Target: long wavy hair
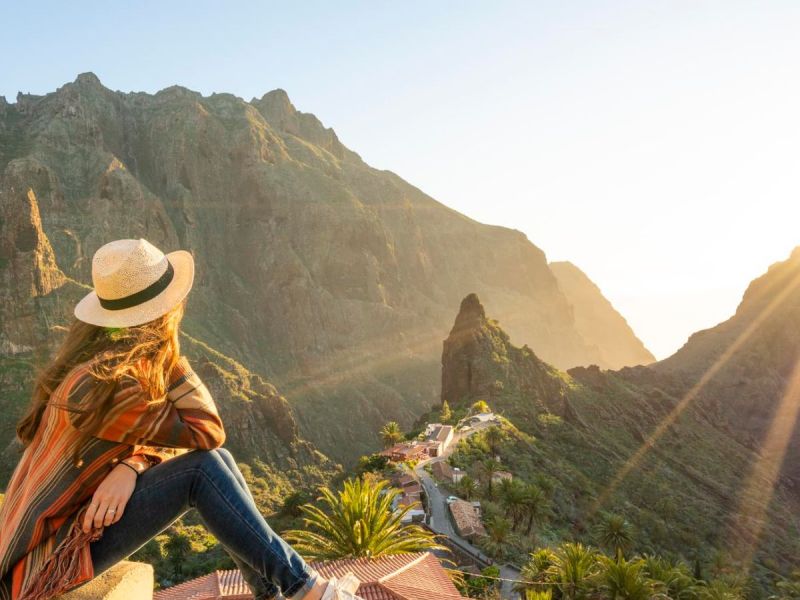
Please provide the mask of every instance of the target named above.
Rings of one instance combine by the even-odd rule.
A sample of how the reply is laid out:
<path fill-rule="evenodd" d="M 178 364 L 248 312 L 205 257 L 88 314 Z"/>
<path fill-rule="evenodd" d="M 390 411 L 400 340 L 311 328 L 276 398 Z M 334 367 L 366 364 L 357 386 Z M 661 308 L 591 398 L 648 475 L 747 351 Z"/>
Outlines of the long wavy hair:
<path fill-rule="evenodd" d="M 179 326 L 184 314 L 186 298 L 163 316 L 140 325 L 122 328 L 101 327 L 74 319 L 53 359 L 43 368 L 37 371 L 30 407 L 27 413 L 17 424 L 17 436 L 24 447 L 28 446 L 34 438 L 51 395 L 71 370 L 81 363 L 89 363 L 89 370 L 99 383 L 90 390 L 82 401 L 86 418 L 81 420 L 87 425 L 85 431 L 75 448 L 74 462 L 80 464 L 79 453 L 84 442 L 100 429 L 111 406 L 116 387 L 120 379 L 127 375 L 139 380 L 150 402 L 163 402 L 166 394 L 167 376 L 180 358 Z"/>

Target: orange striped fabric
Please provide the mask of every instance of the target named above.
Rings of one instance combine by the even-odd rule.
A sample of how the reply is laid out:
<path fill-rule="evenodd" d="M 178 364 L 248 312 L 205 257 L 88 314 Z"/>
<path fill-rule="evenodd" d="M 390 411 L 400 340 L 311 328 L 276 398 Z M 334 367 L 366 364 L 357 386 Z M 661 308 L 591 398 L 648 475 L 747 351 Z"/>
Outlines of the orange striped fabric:
<path fill-rule="evenodd" d="M 212 397 L 185 357 L 181 357 L 169 376 L 165 403 L 148 404 L 141 382 L 129 377 L 118 382 L 113 405 L 102 427 L 82 448 L 80 467 L 73 464 L 73 452 L 87 420 L 81 406 L 87 392 L 97 382 L 88 369 L 90 362 L 82 363 L 71 370 L 52 394 L 32 443 L 26 448 L 9 482 L 0 512 L 0 600 L 46 600 L 91 579 L 94 575 L 88 543 L 102 535 L 102 528 L 85 535 L 79 527 L 81 517 L 97 487 L 120 460 L 131 458 L 148 466 L 168 457 L 168 448 L 215 448 L 224 444 L 225 430 Z"/>

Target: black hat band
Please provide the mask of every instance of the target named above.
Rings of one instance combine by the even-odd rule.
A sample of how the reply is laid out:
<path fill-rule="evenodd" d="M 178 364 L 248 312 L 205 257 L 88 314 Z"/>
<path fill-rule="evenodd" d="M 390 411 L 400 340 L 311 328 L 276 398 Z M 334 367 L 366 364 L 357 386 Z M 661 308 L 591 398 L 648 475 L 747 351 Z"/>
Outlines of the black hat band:
<path fill-rule="evenodd" d="M 132 307 L 143 303 L 153 298 L 162 292 L 170 283 L 174 276 L 174 270 L 171 262 L 167 258 L 167 268 L 160 278 L 147 287 L 133 294 L 121 298 L 113 299 L 105 299 L 98 296 L 99 301 L 102 307 L 108 310 L 119 310 Z"/>

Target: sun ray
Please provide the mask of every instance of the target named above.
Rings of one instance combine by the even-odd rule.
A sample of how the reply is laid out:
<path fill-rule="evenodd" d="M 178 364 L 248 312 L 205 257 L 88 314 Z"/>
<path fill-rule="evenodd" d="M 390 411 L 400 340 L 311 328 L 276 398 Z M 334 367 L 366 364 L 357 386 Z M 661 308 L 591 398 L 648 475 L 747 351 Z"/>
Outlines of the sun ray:
<path fill-rule="evenodd" d="M 789 281 L 761 310 L 756 316 L 704 373 L 699 379 L 655 428 L 645 440 L 614 476 L 604 490 L 600 493 L 587 514 L 589 518 L 602 508 L 609 498 L 630 473 L 638 466 L 649 451 L 697 396 L 700 392 L 728 362 L 731 358 L 785 299 L 800 285 L 800 270 Z M 776 287 L 771 285 L 770 291 Z"/>
<path fill-rule="evenodd" d="M 336 386 L 362 375 L 372 374 L 414 355 L 421 357 L 436 357 L 440 353 L 443 340 L 447 338 L 450 330 L 434 331 L 427 325 L 403 332 L 403 339 L 393 351 L 378 353 L 374 352 L 374 337 L 366 340 L 334 357 L 333 362 L 326 363 L 323 371 L 300 375 L 292 374 L 287 377 L 274 377 L 273 382 L 288 398 L 299 397 L 312 390 L 319 392 Z M 515 308 L 503 311 L 502 316 L 503 322 L 507 322 L 527 312 L 523 305 Z"/>
<path fill-rule="evenodd" d="M 353 350 L 337 357 L 333 365 L 327 365 L 324 372 L 303 376 L 294 376 L 285 380 L 276 378 L 276 384 L 287 397 L 299 397 L 312 390 L 319 392 L 338 385 L 361 375 L 374 374 L 381 369 L 401 361 L 404 357 L 409 358 L 416 354 L 422 356 L 432 354 L 443 339 L 442 335 L 421 331 L 412 335 L 406 335 L 403 343 L 398 345 L 396 350 L 381 353 Z M 364 347 L 369 347 L 365 342 Z"/>
<path fill-rule="evenodd" d="M 749 572 L 765 525 L 765 521 L 791 438 L 794 432 L 800 410 L 800 359 L 798 359 L 781 400 L 773 415 L 768 432 L 765 436 L 758 456 L 743 486 L 732 522 L 730 539 L 735 539 L 739 543 L 734 544 L 732 558 L 743 570 L 745 577 Z"/>

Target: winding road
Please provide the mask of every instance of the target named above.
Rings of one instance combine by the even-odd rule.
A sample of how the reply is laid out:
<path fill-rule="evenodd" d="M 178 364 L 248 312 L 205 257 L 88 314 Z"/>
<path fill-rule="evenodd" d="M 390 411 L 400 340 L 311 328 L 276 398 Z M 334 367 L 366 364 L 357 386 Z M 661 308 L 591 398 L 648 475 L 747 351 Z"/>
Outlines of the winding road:
<path fill-rule="evenodd" d="M 430 512 L 429 517 L 429 526 L 437 533 L 445 535 L 456 542 L 461 549 L 485 564 L 490 564 L 495 562 L 475 546 L 457 534 L 450 517 L 446 499 L 448 494 L 442 491 L 434 480 L 423 468 L 427 465 L 446 460 L 452 452 L 460 440 L 492 425 L 492 422 L 481 422 L 464 432 L 457 431 L 461 423 L 454 427 L 456 431 L 451 442 L 441 455 L 418 463 L 414 469 L 414 473 L 426 492 Z M 500 572 L 500 577 L 504 579 L 519 579 L 520 571 L 511 565 L 498 565 Z M 513 584 L 508 581 L 503 581 L 501 587 L 501 594 L 503 598 L 512 600 L 520 597 L 512 589 Z"/>

